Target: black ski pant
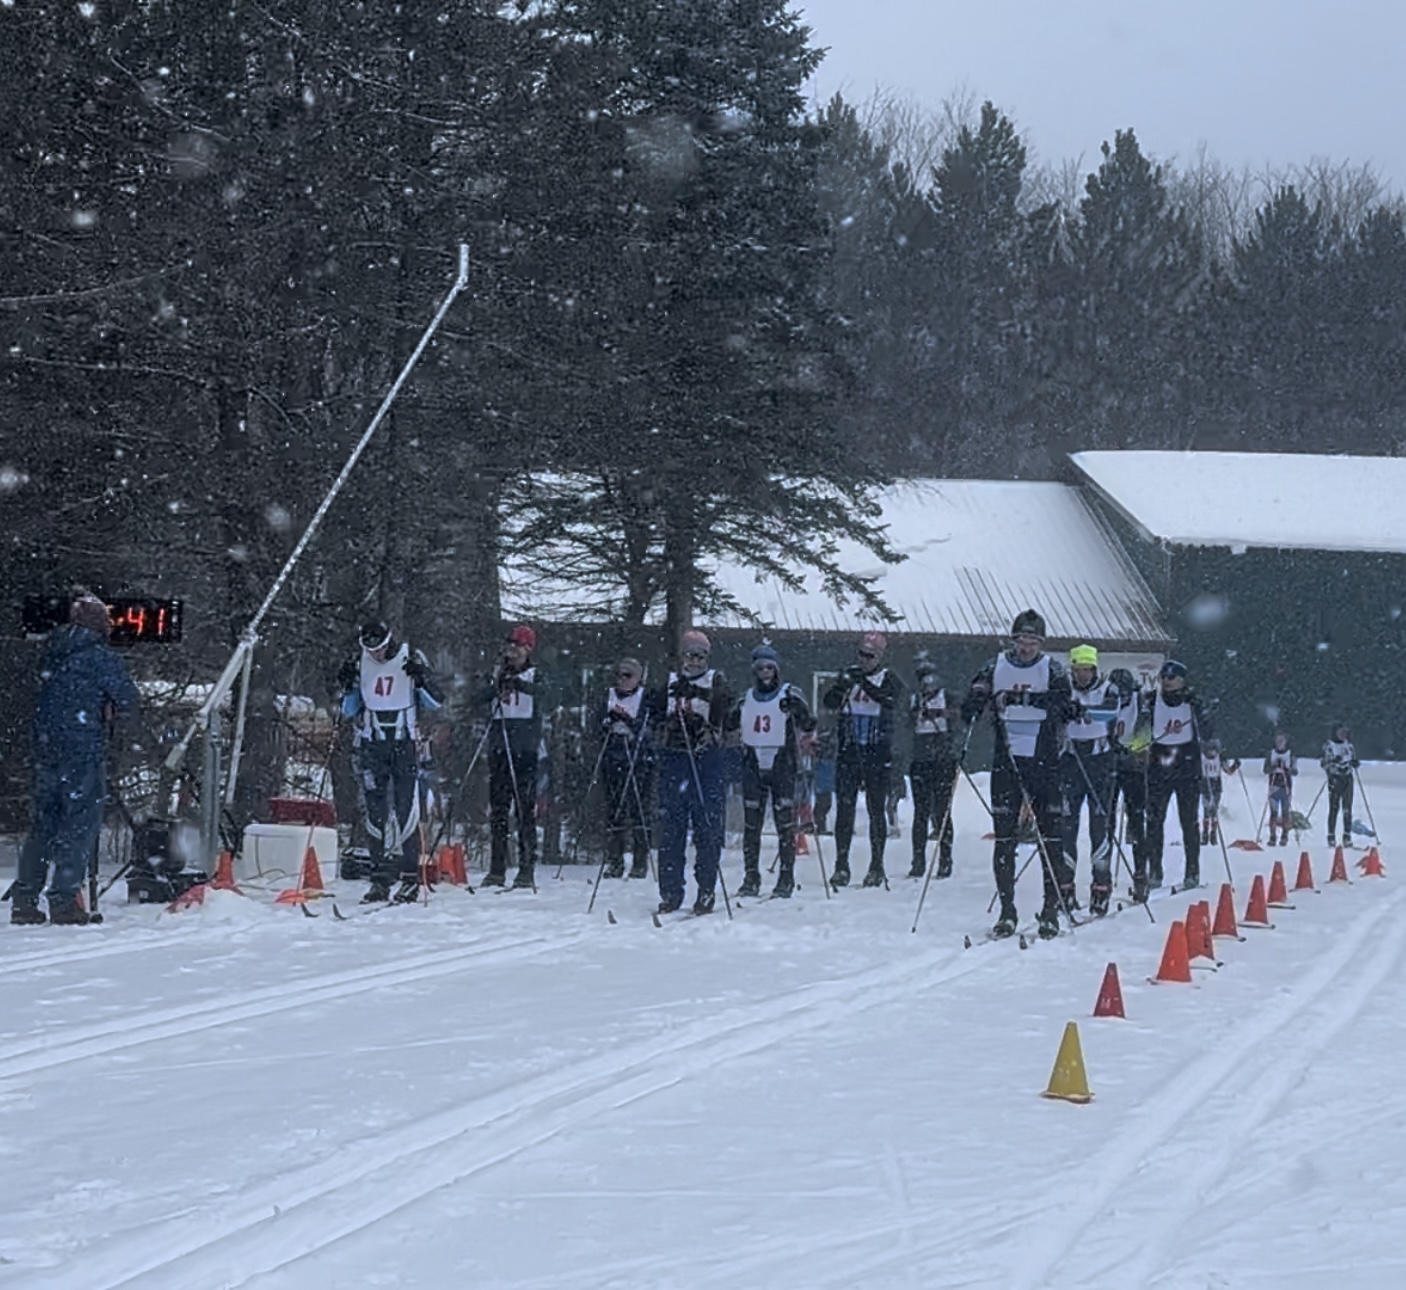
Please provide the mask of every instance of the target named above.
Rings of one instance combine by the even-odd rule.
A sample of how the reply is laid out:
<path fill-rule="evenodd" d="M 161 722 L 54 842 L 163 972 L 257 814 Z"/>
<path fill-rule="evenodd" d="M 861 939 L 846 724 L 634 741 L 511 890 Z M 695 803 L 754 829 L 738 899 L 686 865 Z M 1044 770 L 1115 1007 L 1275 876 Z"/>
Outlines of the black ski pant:
<path fill-rule="evenodd" d="M 990 786 L 994 833 L 993 870 L 1003 916 L 1015 917 L 1015 896 L 1017 837 L 1022 810 L 1028 801 L 1038 835 L 1044 886 L 1044 909 L 1053 911 L 1073 897 L 1073 880 L 1063 855 L 1063 800 L 1058 766 L 1007 754 L 992 768 Z"/>
<path fill-rule="evenodd" d="M 794 763 L 783 753 L 779 753 L 771 768 L 763 769 L 749 752 L 743 763 L 742 789 L 744 806 L 743 856 L 745 869 L 749 874 L 759 872 L 762 830 L 765 810 L 769 798 L 778 840 L 778 857 L 781 874 L 791 874 L 794 869 L 795 847 L 794 800 L 795 778 Z"/>
<path fill-rule="evenodd" d="M 950 868 L 954 836 L 950 810 L 957 772 L 955 760 L 938 758 L 910 763 L 909 772 L 913 804 L 912 845 L 912 863 L 915 870 L 926 866 L 926 851 L 930 827 L 941 829 L 938 838 L 940 868 Z"/>
<path fill-rule="evenodd" d="M 615 872 L 622 867 L 628 841 L 635 869 L 645 868 L 650 847 L 647 812 L 652 790 L 652 763 L 641 754 L 631 763 L 629 747 L 613 745 L 607 749 L 602 761 L 601 769 L 607 801 L 607 826 L 606 849 L 608 866 Z"/>
<path fill-rule="evenodd" d="M 1119 756 L 1115 773 L 1113 791 L 1109 809 L 1110 829 L 1117 816 L 1117 798 L 1122 797 L 1126 839 L 1131 850 L 1135 878 L 1147 877 L 1147 852 L 1145 834 L 1147 799 L 1146 767 L 1130 757 Z"/>
<path fill-rule="evenodd" d="M 1345 845 L 1352 840 L 1352 815 L 1354 799 L 1354 782 L 1351 774 L 1344 776 L 1329 775 L 1327 782 L 1328 802 L 1327 831 L 1330 840 L 1336 836 L 1335 827 L 1340 807 L 1342 815 L 1342 836 Z"/>
<path fill-rule="evenodd" d="M 1072 882 L 1077 873 L 1081 813 L 1087 802 L 1091 856 L 1091 880 L 1094 887 L 1111 887 L 1112 833 L 1109 808 L 1113 794 L 1114 756 L 1112 752 L 1084 752 L 1071 743 L 1060 764 L 1065 807 L 1063 847 L 1066 866 Z"/>
<path fill-rule="evenodd" d="M 887 832 L 886 812 L 891 764 L 891 750 L 886 744 L 850 745 L 839 751 L 836 770 L 835 815 L 834 834 L 837 854 L 836 867 L 847 870 L 849 866 L 849 853 L 853 837 L 858 794 L 862 785 L 869 822 L 870 869 L 882 870 Z"/>
<path fill-rule="evenodd" d="M 516 816 L 519 871 L 529 876 L 534 872 L 537 855 L 537 839 L 535 808 L 538 756 L 535 750 L 510 751 L 507 747 L 489 748 L 490 872 L 502 876 L 506 874 L 510 817 Z"/>
<path fill-rule="evenodd" d="M 16 908 L 36 908 L 52 863 L 53 871 L 48 896 L 51 911 L 73 907 L 99 840 L 106 790 L 104 765 L 100 748 L 92 759 L 77 758 L 72 765 L 38 764 L 34 773 L 34 819 L 21 853 L 12 897 Z"/>
<path fill-rule="evenodd" d="M 1165 820 L 1169 803 L 1175 797 L 1184 850 L 1183 886 L 1199 885 L 1200 821 L 1199 817 L 1201 792 L 1199 756 L 1180 758 L 1169 766 L 1162 765 L 1154 750 L 1147 772 L 1146 845 L 1150 880 L 1154 883 L 1162 882 Z"/>
<path fill-rule="evenodd" d="M 357 755 L 361 773 L 368 835 L 370 842 L 372 880 L 388 886 L 397 879 L 418 879 L 421 855 L 420 835 L 419 768 L 414 740 L 406 739 L 368 740 L 361 743 Z M 396 829 L 389 827 L 393 809 Z"/>

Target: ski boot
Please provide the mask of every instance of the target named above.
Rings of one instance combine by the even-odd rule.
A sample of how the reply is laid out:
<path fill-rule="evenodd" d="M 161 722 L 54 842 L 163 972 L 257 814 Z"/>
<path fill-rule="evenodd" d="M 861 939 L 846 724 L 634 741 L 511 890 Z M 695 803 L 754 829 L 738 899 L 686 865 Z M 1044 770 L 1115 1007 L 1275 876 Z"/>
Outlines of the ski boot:
<path fill-rule="evenodd" d="M 1060 933 L 1059 918 L 1059 906 L 1055 903 L 1047 902 L 1042 908 L 1038 917 L 1037 928 L 1037 934 L 1041 940 L 1055 939 Z"/>
<path fill-rule="evenodd" d="M 617 857 L 609 861 L 604 871 L 604 878 L 619 879 L 623 878 L 625 872 L 623 858 Z"/>
<path fill-rule="evenodd" d="M 628 878 L 632 880 L 639 880 L 649 878 L 649 868 L 646 860 L 636 859 L 633 864 L 628 874 Z"/>
<path fill-rule="evenodd" d="M 1269 847 L 1273 847 L 1277 845 L 1277 838 L 1276 831 L 1272 826 L 1269 831 L 1267 844 Z"/>
<path fill-rule="evenodd" d="M 527 889 L 535 889 L 534 864 L 520 864 L 511 887 L 516 890 Z"/>
<path fill-rule="evenodd" d="M 838 890 L 848 886 L 850 881 L 850 871 L 847 859 L 838 860 L 830 881 L 831 889 Z"/>
<path fill-rule="evenodd" d="M 90 918 L 89 912 L 72 902 L 55 905 L 51 902 L 49 907 L 48 920 L 51 925 L 60 926 L 70 925 L 75 926 L 83 926 L 89 924 Z"/>
<path fill-rule="evenodd" d="M 671 914 L 679 910 L 682 905 L 682 897 L 667 896 L 661 899 L 656 911 L 659 914 Z"/>
<path fill-rule="evenodd" d="M 1184 871 L 1183 881 L 1178 891 L 1188 890 L 1200 887 L 1199 866 L 1187 865 Z"/>
<path fill-rule="evenodd" d="M 1111 882 L 1105 881 L 1091 885 L 1089 910 L 1092 916 L 1100 918 L 1104 917 L 1108 912 L 1111 893 Z"/>
<path fill-rule="evenodd" d="M 779 870 L 776 882 L 771 893 L 772 898 L 788 899 L 792 896 L 795 887 L 793 867 L 783 865 Z"/>
<path fill-rule="evenodd" d="M 715 902 L 715 893 L 711 891 L 699 891 L 693 906 L 692 911 L 695 916 L 703 916 L 711 914 L 714 910 Z"/>
<path fill-rule="evenodd" d="M 886 875 L 882 864 L 871 865 L 861 883 L 863 888 L 875 888 L 887 886 Z"/>
<path fill-rule="evenodd" d="M 936 878 L 941 879 L 951 878 L 953 871 L 953 861 L 951 853 L 941 855 L 936 873 Z"/>
<path fill-rule="evenodd" d="M 748 868 L 745 873 L 743 881 L 736 893 L 739 898 L 756 897 L 760 895 L 761 885 L 760 873 L 758 868 Z"/>
<path fill-rule="evenodd" d="M 1149 867 L 1148 882 L 1149 889 L 1154 890 L 1160 889 L 1163 886 L 1164 880 L 1161 863 L 1157 862 Z"/>
<path fill-rule="evenodd" d="M 45 924 L 48 920 L 44 912 L 35 905 L 21 904 L 17 903 L 12 906 L 10 913 L 10 924 L 20 926 L 36 926 Z"/>
<path fill-rule="evenodd" d="M 494 887 L 501 888 L 506 885 L 506 876 L 505 871 L 490 869 L 484 876 L 480 885 L 483 887 Z"/>
<path fill-rule="evenodd" d="M 1326 841 L 1327 847 L 1331 849 L 1337 846 L 1335 837 L 1333 834 L 1329 834 Z"/>
<path fill-rule="evenodd" d="M 1136 904 L 1146 904 L 1148 900 L 1148 882 L 1146 874 L 1135 874 L 1130 894 L 1131 901 Z"/>
<path fill-rule="evenodd" d="M 395 904 L 412 904 L 419 898 L 421 887 L 418 875 L 403 877 L 392 899 Z"/>
<path fill-rule="evenodd" d="M 390 893 L 389 884 L 380 880 L 373 880 L 361 900 L 361 904 L 370 904 L 385 903 L 390 900 Z"/>
<path fill-rule="evenodd" d="M 1018 927 L 1018 916 L 1015 906 L 1003 904 L 1000 915 L 990 934 L 993 939 L 1005 939 L 1014 935 Z"/>
<path fill-rule="evenodd" d="M 924 858 L 915 858 L 913 861 L 907 876 L 912 879 L 923 878 L 926 872 L 926 866 Z"/>

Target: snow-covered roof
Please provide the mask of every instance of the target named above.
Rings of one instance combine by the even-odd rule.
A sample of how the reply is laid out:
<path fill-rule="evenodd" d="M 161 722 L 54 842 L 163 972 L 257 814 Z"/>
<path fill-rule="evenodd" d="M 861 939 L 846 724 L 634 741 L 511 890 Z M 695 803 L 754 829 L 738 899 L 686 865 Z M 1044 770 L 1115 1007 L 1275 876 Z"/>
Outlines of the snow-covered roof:
<path fill-rule="evenodd" d="M 1370 552 L 1406 553 L 1406 514 L 1398 501 L 1406 492 L 1406 458 L 1267 453 L 1140 451 L 1093 451 L 1071 454 L 1071 461 L 1116 508 L 1149 537 L 1176 545 L 1220 547 L 1242 550 L 1252 547 Z"/>
<path fill-rule="evenodd" d="M 908 557 L 902 564 L 887 567 L 858 545 L 841 544 L 839 562 L 850 572 L 876 575 L 876 589 L 900 617 L 884 626 L 892 632 L 930 636 L 995 638 L 1006 636 L 1017 613 L 1032 606 L 1045 617 L 1050 637 L 1108 642 L 1158 642 L 1166 639 L 1156 601 L 1124 553 L 1074 487 L 1054 482 L 946 480 L 909 480 L 882 490 L 882 518 L 893 546 Z M 856 604 L 840 606 L 820 590 L 818 574 L 804 574 L 806 589 L 796 593 L 739 565 L 717 571 L 723 588 L 777 630 L 846 633 L 875 626 L 872 615 L 861 615 Z M 531 598 L 515 593 L 511 568 L 503 570 L 505 613 L 558 620 L 573 620 L 568 596 L 551 596 L 539 584 Z M 752 624 L 726 617 L 709 620 L 717 627 L 746 627 Z"/>

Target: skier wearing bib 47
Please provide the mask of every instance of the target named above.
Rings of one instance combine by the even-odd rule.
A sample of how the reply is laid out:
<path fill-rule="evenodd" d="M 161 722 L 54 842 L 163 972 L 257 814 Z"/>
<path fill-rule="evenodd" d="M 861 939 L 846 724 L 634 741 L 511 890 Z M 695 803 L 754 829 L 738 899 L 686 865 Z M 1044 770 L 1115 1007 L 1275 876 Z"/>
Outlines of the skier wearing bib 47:
<path fill-rule="evenodd" d="M 1170 801 L 1175 795 L 1184 848 L 1183 888 L 1199 886 L 1200 814 L 1202 771 L 1201 741 L 1213 735 L 1200 697 L 1189 688 L 1187 667 L 1176 660 L 1167 660 L 1160 669 L 1158 689 L 1143 697 L 1143 713 L 1151 719 L 1147 782 L 1146 843 L 1151 887 L 1162 886 L 1165 818 Z"/>
<path fill-rule="evenodd" d="M 416 739 L 418 709 L 437 709 L 444 700 L 423 653 L 395 640 L 392 630 L 382 621 L 368 622 L 359 633 L 360 657 L 346 661 L 340 675 L 344 688 L 341 713 L 356 720 L 356 764 L 361 779 L 368 835 L 371 843 L 371 882 L 362 902 L 371 903 L 391 900 L 391 884 L 399 877 L 395 900 L 403 904 L 415 900 L 419 890 L 421 853 L 419 770 Z M 390 837 L 389 822 L 393 802 L 396 832 Z"/>
<path fill-rule="evenodd" d="M 870 864 L 863 883 L 865 887 L 885 886 L 884 853 L 887 831 L 886 814 L 891 768 L 894 719 L 900 693 L 898 678 L 882 663 L 888 640 L 881 632 L 867 632 L 858 643 L 857 662 L 840 673 L 821 699 L 826 708 L 837 712 L 837 749 L 834 834 L 837 856 L 831 883 L 837 890 L 850 882 L 849 851 L 852 843 L 858 795 L 862 784 L 869 820 Z"/>
<path fill-rule="evenodd" d="M 816 723 L 798 688 L 781 682 L 777 652 L 766 642 L 752 650 L 751 658 L 754 683 L 728 716 L 727 729 L 739 730 L 743 749 L 742 786 L 745 819 L 743 845 L 745 876 L 737 895 L 744 898 L 760 895 L 760 854 L 763 817 L 769 795 L 778 838 L 779 854 L 777 879 L 772 896 L 789 899 L 794 890 L 795 831 L 794 794 L 799 751 L 798 736 L 815 730 Z"/>
<path fill-rule="evenodd" d="M 665 685 L 650 695 L 650 721 L 657 751 L 659 807 L 663 825 L 658 854 L 660 902 L 658 913 L 675 913 L 684 902 L 686 849 L 690 828 L 694 839 L 696 895 L 692 913 L 703 916 L 713 912 L 723 840 L 725 785 L 721 743 L 724 725 L 731 702 L 727 681 L 719 671 L 709 666 L 710 643 L 704 632 L 694 629 L 682 633 L 679 671 L 670 674 Z"/>
<path fill-rule="evenodd" d="M 1107 914 L 1112 886 L 1111 863 L 1112 833 L 1109 812 L 1114 786 L 1115 756 L 1111 734 L 1117 715 L 1117 689 L 1099 673 L 1097 648 L 1084 643 L 1069 650 L 1072 692 L 1077 711 L 1066 726 L 1064 751 L 1060 764 L 1065 806 L 1064 841 L 1065 861 L 1072 881 L 1077 873 L 1080 815 L 1087 801 L 1091 855 L 1090 911 L 1096 916 Z"/>
<path fill-rule="evenodd" d="M 1354 793 L 1354 773 L 1360 765 L 1347 725 L 1338 724 L 1334 727 L 1320 757 L 1320 764 L 1327 777 L 1328 807 L 1327 832 L 1327 846 L 1336 846 L 1336 822 L 1340 806 L 1342 815 L 1342 839 L 1345 846 L 1352 843 L 1352 816 Z"/>
<path fill-rule="evenodd" d="M 1011 628 L 1012 644 L 974 677 L 962 706 L 963 719 L 973 724 L 990 705 L 994 716 L 995 738 L 990 786 L 994 831 L 993 866 L 1001 912 L 992 934 L 998 937 L 1012 936 L 1018 924 L 1015 896 L 1017 831 L 1022 815 L 1029 812 L 1037 829 L 1044 879 L 1044 902 L 1039 918 L 1039 935 L 1046 939 L 1059 935 L 1058 909 L 1073 906 L 1073 880 L 1064 859 L 1062 834 L 1063 816 L 1059 763 L 1064 723 L 1075 714 L 1069 679 L 1061 663 L 1044 653 L 1045 620 L 1029 609 L 1017 616 Z"/>

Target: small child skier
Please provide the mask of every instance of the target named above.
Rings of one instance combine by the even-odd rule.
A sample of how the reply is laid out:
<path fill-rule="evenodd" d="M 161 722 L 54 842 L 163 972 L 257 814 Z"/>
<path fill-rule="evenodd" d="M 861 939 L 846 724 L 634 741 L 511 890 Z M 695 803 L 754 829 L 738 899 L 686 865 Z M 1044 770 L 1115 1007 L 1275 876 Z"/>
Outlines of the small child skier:
<path fill-rule="evenodd" d="M 1202 845 L 1210 846 L 1219 841 L 1219 814 L 1223 790 L 1221 748 L 1219 739 L 1212 738 L 1202 743 Z"/>
<path fill-rule="evenodd" d="M 1295 754 L 1290 748 L 1288 735 L 1283 729 L 1275 732 L 1273 746 L 1265 758 L 1263 769 L 1268 781 L 1269 829 L 1268 845 L 1276 846 L 1276 826 L 1279 830 L 1277 845 L 1287 845 L 1292 824 L 1292 795 L 1293 779 L 1298 774 Z"/>

